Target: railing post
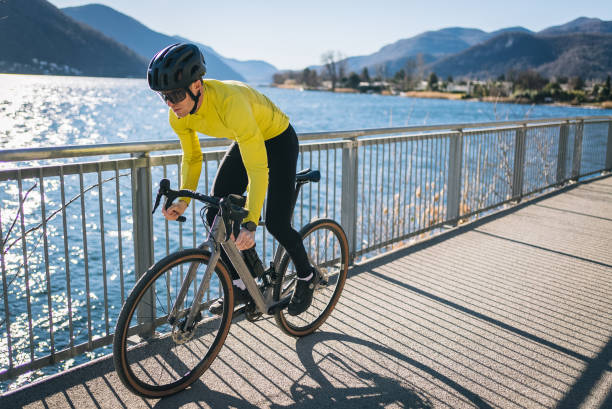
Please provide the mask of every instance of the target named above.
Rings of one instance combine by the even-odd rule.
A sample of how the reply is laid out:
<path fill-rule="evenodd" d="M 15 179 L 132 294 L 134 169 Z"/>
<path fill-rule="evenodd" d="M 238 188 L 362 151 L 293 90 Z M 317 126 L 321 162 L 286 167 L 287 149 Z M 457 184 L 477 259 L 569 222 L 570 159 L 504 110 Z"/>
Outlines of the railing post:
<path fill-rule="evenodd" d="M 574 147 L 572 165 L 572 171 L 571 180 L 577 181 L 580 175 L 581 164 L 582 152 L 582 145 L 584 125 L 584 120 L 581 119 L 576 125 L 576 128 L 574 142 Z"/>
<path fill-rule="evenodd" d="M 453 224 L 455 224 L 459 217 L 460 213 L 461 178 L 463 157 L 463 132 L 460 128 L 457 134 L 451 135 L 450 145 L 449 150 L 448 179 L 447 220 Z"/>
<path fill-rule="evenodd" d="M 132 169 L 132 201 L 133 223 L 133 234 L 135 267 L 136 281 L 140 278 L 153 263 L 154 259 L 153 231 L 152 216 L 152 181 L 149 154 L 145 153 L 132 154 L 133 157 L 137 157 L 136 164 Z M 145 296 L 150 302 L 140 303 L 138 314 L 140 324 L 146 322 L 139 317 L 149 317 L 148 322 L 154 317 L 155 296 L 153 287 Z M 146 336 L 151 334 L 152 328 L 145 328 L 141 335 Z M 139 162 L 145 162 L 144 166 L 139 166 Z"/>
<path fill-rule="evenodd" d="M 612 119 L 609 123 L 608 128 L 608 135 L 607 142 L 606 155 L 605 170 L 610 171 L 612 171 Z"/>
<path fill-rule="evenodd" d="M 356 249 L 357 214 L 358 170 L 358 141 L 354 138 L 345 139 L 342 154 L 342 183 L 341 210 L 341 224 L 346 233 L 349 244 L 349 261 L 351 265 L 355 257 Z"/>
<path fill-rule="evenodd" d="M 526 126 L 524 125 L 516 131 L 515 144 L 514 163 L 512 189 L 512 199 L 517 201 L 521 200 L 523 192 L 524 178 L 526 143 Z"/>
<path fill-rule="evenodd" d="M 566 177 L 567 169 L 568 145 L 569 127 L 568 123 L 566 123 L 561 125 L 560 129 L 558 149 L 557 164 L 557 171 L 556 182 L 560 185 L 564 183 L 567 179 Z"/>

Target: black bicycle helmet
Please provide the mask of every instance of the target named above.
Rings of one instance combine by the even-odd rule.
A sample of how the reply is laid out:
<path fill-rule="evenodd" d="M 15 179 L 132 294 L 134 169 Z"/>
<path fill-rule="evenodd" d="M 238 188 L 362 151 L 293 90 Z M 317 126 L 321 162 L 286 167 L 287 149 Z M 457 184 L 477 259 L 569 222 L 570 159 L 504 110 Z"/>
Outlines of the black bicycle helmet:
<path fill-rule="evenodd" d="M 193 82 L 205 75 L 206 71 L 204 56 L 196 45 L 185 43 L 177 43 L 166 47 L 157 53 L 152 59 L 148 67 L 147 74 L 148 83 L 151 89 L 157 91 L 163 91 L 181 88 L 187 88 Z"/>

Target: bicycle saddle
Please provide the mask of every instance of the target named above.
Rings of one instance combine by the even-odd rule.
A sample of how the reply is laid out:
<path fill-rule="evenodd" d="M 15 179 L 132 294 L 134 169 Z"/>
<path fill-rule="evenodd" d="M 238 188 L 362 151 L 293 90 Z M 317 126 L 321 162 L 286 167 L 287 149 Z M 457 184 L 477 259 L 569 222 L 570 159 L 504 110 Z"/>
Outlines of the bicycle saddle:
<path fill-rule="evenodd" d="M 320 172 L 320 171 L 307 168 L 296 173 L 296 182 L 300 183 L 311 182 L 319 182 L 321 177 Z"/>

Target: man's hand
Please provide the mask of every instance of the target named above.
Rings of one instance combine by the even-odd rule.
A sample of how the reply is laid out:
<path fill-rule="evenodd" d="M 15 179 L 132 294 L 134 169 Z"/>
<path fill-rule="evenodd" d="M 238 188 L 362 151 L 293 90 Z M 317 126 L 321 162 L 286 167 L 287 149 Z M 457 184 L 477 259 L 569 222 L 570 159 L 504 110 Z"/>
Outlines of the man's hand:
<path fill-rule="evenodd" d="M 162 206 L 162 213 L 167 220 L 175 220 L 184 213 L 188 205 L 185 201 L 179 200 L 178 202 L 173 204 L 166 210 L 164 206 Z"/>
<path fill-rule="evenodd" d="M 241 228 L 240 232 L 237 239 L 235 241 L 236 246 L 239 250 L 243 250 L 251 248 L 255 245 L 255 231 L 252 232 L 244 228 Z M 232 237 L 233 240 L 233 234 Z"/>

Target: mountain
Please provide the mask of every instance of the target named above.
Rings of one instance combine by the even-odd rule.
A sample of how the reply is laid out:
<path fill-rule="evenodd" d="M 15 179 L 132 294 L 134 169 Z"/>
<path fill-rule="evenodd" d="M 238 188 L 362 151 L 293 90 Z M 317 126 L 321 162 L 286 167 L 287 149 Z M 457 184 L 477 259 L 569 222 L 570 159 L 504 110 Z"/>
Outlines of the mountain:
<path fill-rule="evenodd" d="M 558 35 L 511 32 L 501 34 L 482 44 L 477 45 L 455 55 L 447 57 L 429 65 L 426 69 L 442 77 L 450 75 L 455 77 L 490 78 L 505 74 L 511 70 L 520 70 L 534 69 L 546 77 L 577 76 L 584 78 L 604 78 L 612 73 L 612 34 L 571 32 Z"/>
<path fill-rule="evenodd" d="M 455 27 L 451 27 L 435 31 L 428 31 L 413 37 L 399 40 L 383 47 L 375 53 L 365 56 L 350 57 L 345 60 L 348 72 L 352 71 L 360 73 L 366 66 L 371 73 L 375 73 L 383 66 L 389 76 L 404 68 L 408 59 L 414 59 L 419 55 L 423 64 L 430 64 L 441 58 L 458 53 L 501 33 L 510 31 L 515 32 L 531 32 L 523 27 L 516 27 L 508 28 L 489 33 L 479 29 Z"/>
<path fill-rule="evenodd" d="M 109 7 L 98 4 L 91 4 L 83 6 L 62 8 L 62 12 L 80 22 L 90 26 L 109 37 L 133 50 L 148 62 L 154 56 L 156 52 L 167 46 L 181 41 L 174 37 L 153 31 L 136 20 Z M 222 61 L 216 53 L 204 53 L 207 67 L 207 77 L 225 80 L 235 80 L 246 81 L 243 77 Z"/>
<path fill-rule="evenodd" d="M 581 17 L 563 25 L 555 26 L 540 31 L 539 34 L 546 34 L 551 35 L 556 34 L 579 33 L 598 33 L 602 34 L 607 33 L 612 33 L 612 21 L 605 21 L 595 18 Z"/>
<path fill-rule="evenodd" d="M 168 45 L 178 42 L 193 42 L 193 41 L 177 36 L 169 36 L 152 30 L 136 20 L 109 7 L 97 4 L 91 4 L 82 6 L 63 8 L 62 11 L 73 18 L 98 30 L 108 36 L 132 49 L 149 61 L 157 51 Z M 224 58 L 208 46 L 194 42 L 202 49 L 206 60 L 208 77 L 225 80 L 229 79 L 270 84 L 273 73 L 277 71 L 275 67 L 265 62 L 251 61 L 240 61 Z"/>
<path fill-rule="evenodd" d="M 276 67 L 262 60 L 251 60 L 241 61 L 229 58 L 223 58 L 224 61 L 233 69 L 241 74 L 249 83 L 263 85 L 267 85 L 273 83 L 273 76 L 278 70 Z"/>
<path fill-rule="evenodd" d="M 183 42 L 190 42 L 196 44 L 203 51 L 205 56 L 212 55 L 216 55 L 227 65 L 242 76 L 248 83 L 263 85 L 268 85 L 273 82 L 273 76 L 278 70 L 276 67 L 264 61 L 256 60 L 241 61 L 234 59 L 223 57 L 210 47 L 206 45 L 192 41 L 188 39 L 179 36 L 175 36 L 176 41 Z"/>
<path fill-rule="evenodd" d="M 505 74 L 510 70 L 535 69 L 545 76 L 581 76 L 585 78 L 601 78 L 607 76 L 612 69 L 610 61 L 612 50 L 609 37 L 612 33 L 612 22 L 598 19 L 581 17 L 566 24 L 548 28 L 536 33 L 519 26 L 506 28 L 488 33 L 478 29 L 455 27 L 426 32 L 410 38 L 400 40 L 385 46 L 375 53 L 365 56 L 350 57 L 344 60 L 348 72 L 353 71 L 359 73 L 366 67 L 374 76 L 384 69 L 387 76 L 393 76 L 396 72 L 405 67 L 408 59 L 420 58 L 419 66 L 414 68 L 425 73 L 434 72 L 440 77 L 444 78 L 450 75 L 454 77 L 490 78 Z M 312 68 L 322 69 L 321 65 Z"/>
<path fill-rule="evenodd" d="M 118 43 L 95 30 L 74 20 L 46 1 L 42 0 L 1 0 L 0 5 L 0 72 L 67 74 L 78 75 L 123 77 L 143 77 L 147 61 L 125 46 Z"/>

